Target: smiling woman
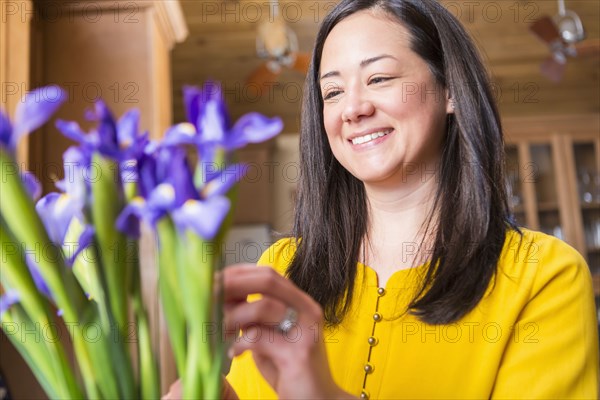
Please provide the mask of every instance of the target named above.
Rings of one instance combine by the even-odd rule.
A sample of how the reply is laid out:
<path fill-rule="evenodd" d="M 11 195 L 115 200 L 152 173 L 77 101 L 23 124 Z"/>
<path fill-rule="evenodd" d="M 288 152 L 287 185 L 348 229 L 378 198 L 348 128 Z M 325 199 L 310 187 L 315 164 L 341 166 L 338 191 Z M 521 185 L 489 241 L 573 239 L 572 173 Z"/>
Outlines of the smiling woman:
<path fill-rule="evenodd" d="M 411 182 L 406 182 L 406 166 L 417 166 L 433 171 L 439 165 L 447 115 L 452 112 L 447 94 L 443 86 L 437 83 L 426 62 L 412 50 L 408 31 L 381 12 L 360 12 L 346 18 L 332 29 L 324 45 L 321 62 L 321 74 L 320 82 L 323 99 L 323 119 L 330 146 L 336 160 L 355 177 L 368 185 L 384 185 L 397 188 L 408 194 L 421 184 L 418 174 L 411 174 Z"/>
<path fill-rule="evenodd" d="M 270 248 L 257 263 L 265 268 L 248 265 L 228 267 L 224 274 L 227 330 L 243 329 L 230 351 L 233 358 L 226 398 L 252 398 L 424 398 L 596 398 L 598 391 L 598 347 L 591 279 L 585 260 L 572 248 L 554 237 L 516 227 L 509 210 L 504 180 L 504 157 L 502 128 L 485 69 L 470 38 L 456 19 L 435 0 L 343 0 L 331 11 L 320 27 L 307 80 L 301 131 L 301 173 L 293 234 Z"/>

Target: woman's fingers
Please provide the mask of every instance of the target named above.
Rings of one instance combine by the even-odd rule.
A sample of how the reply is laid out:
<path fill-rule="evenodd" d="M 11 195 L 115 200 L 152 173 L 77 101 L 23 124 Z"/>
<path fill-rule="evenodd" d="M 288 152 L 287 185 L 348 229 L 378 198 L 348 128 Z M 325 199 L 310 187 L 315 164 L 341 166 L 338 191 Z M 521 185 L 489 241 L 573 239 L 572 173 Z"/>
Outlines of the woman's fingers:
<path fill-rule="evenodd" d="M 225 326 L 228 332 L 232 332 L 238 329 L 244 329 L 251 325 L 264 325 L 268 327 L 277 327 L 280 322 L 285 318 L 286 314 L 287 306 L 283 303 L 270 297 L 264 297 L 254 302 L 238 303 L 237 305 L 228 307 L 225 314 L 224 320 Z"/>
<path fill-rule="evenodd" d="M 169 388 L 169 391 L 160 399 L 163 400 L 172 400 L 181 399 L 182 397 L 182 389 L 181 380 L 177 379 Z"/>
<path fill-rule="evenodd" d="M 270 268 L 258 268 L 254 266 L 245 264 L 228 267 L 224 270 L 225 302 L 237 302 L 245 300 L 249 294 L 260 294 L 266 297 L 271 297 L 296 310 L 301 318 L 305 316 L 311 319 L 322 318 L 321 308 L 311 297 L 296 286 L 289 280 L 281 276 L 274 270 Z"/>
<path fill-rule="evenodd" d="M 177 379 L 170 387 L 168 393 L 164 395 L 161 399 L 164 400 L 177 400 L 182 399 L 183 394 L 182 391 L 182 384 L 180 379 Z M 224 376 L 220 379 L 222 379 L 223 385 L 222 394 L 221 398 L 224 400 L 239 400 L 239 398 L 234 390 Z"/>

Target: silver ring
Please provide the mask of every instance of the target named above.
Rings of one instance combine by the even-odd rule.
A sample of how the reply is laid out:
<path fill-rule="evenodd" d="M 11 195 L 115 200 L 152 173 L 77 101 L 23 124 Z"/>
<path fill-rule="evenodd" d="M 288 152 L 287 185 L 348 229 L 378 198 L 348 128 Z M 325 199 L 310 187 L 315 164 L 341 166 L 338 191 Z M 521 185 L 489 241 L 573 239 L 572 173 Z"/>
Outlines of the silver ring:
<path fill-rule="evenodd" d="M 283 333 L 286 333 L 290 331 L 295 324 L 296 326 L 298 314 L 296 310 L 291 307 L 286 308 L 286 312 L 284 317 L 281 321 L 278 326 L 278 330 Z"/>

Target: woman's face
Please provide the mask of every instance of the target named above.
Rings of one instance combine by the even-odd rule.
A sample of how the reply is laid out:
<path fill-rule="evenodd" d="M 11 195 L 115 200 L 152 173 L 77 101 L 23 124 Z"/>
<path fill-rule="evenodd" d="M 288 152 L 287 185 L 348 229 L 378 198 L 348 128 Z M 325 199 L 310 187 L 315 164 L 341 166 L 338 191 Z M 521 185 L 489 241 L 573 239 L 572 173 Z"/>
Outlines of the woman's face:
<path fill-rule="evenodd" d="M 446 114 L 451 111 L 445 90 L 438 85 L 424 60 L 410 49 L 408 31 L 379 12 L 363 11 L 347 17 L 335 26 L 325 41 L 320 68 L 320 81 L 325 129 L 334 156 L 354 176 L 366 183 L 396 185 L 426 174 L 431 177 L 439 161 L 445 128 Z"/>

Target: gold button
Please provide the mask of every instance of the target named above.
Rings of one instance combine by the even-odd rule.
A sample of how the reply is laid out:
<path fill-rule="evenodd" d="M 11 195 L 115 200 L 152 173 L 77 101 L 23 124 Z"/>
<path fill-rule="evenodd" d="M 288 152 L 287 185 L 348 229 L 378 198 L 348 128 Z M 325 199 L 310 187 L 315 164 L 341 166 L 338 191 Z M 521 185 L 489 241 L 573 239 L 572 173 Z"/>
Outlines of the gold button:
<path fill-rule="evenodd" d="M 371 364 L 367 363 L 364 367 L 364 371 L 368 374 L 372 373 L 374 369 L 374 368 Z"/>
<path fill-rule="evenodd" d="M 378 294 L 380 297 L 385 295 L 386 291 L 384 288 L 380 287 L 377 292 L 378 292 Z"/>
<path fill-rule="evenodd" d="M 369 395 L 367 391 L 366 390 L 362 390 L 361 395 L 360 393 L 360 398 L 363 399 L 369 399 Z"/>
<path fill-rule="evenodd" d="M 374 346 L 378 344 L 378 339 L 372 336 L 368 338 L 368 342 L 370 346 Z"/>
<path fill-rule="evenodd" d="M 373 316 L 373 319 L 377 322 L 381 321 L 382 317 L 382 315 L 381 314 L 376 312 Z"/>

